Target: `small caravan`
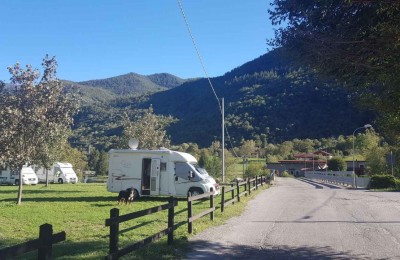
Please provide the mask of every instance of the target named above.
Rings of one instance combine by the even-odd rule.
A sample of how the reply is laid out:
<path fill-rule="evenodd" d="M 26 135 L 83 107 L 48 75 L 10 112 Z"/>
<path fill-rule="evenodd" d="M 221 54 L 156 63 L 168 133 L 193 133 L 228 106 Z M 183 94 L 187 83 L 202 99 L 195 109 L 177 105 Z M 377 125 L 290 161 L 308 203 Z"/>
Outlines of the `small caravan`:
<path fill-rule="evenodd" d="M 78 178 L 73 168 L 72 164 L 63 162 L 57 162 L 49 169 L 48 170 L 48 181 L 54 183 L 61 183 L 59 184 L 68 183 L 74 183 L 74 184 L 78 182 Z M 35 166 L 35 170 L 40 182 L 46 182 L 46 171 L 43 167 Z"/>
<path fill-rule="evenodd" d="M 19 172 L 17 171 L 11 171 L 7 169 L 5 170 L 0 171 L 0 184 L 19 185 L 20 181 L 19 176 Z M 34 185 L 38 184 L 38 178 L 33 169 L 29 166 L 23 166 L 21 170 L 22 180 L 22 184 L 29 184 Z"/>
<path fill-rule="evenodd" d="M 119 192 L 132 187 L 135 191 L 135 196 L 154 196 L 158 195 L 181 196 L 187 196 L 189 191 L 194 195 L 213 191 L 215 195 L 219 194 L 219 186 L 214 179 L 208 174 L 206 170 L 197 165 L 197 161 L 191 154 L 166 149 L 156 150 L 147 150 L 124 149 L 120 150 L 110 150 L 109 155 L 109 167 L 107 185 L 108 192 Z"/>

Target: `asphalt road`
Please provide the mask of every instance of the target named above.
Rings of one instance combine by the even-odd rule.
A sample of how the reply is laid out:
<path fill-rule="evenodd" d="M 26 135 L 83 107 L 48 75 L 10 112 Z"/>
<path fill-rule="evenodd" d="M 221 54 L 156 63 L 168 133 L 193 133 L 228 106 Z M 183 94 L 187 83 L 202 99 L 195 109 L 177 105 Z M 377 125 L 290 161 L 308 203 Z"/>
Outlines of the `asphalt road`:
<path fill-rule="evenodd" d="M 241 216 L 233 218 L 223 225 L 218 227 L 208 229 L 192 238 L 190 242 L 192 251 L 187 255 L 187 259 L 400 259 L 400 192 L 375 192 L 363 190 L 354 190 L 308 180 L 303 180 L 288 178 L 278 178 L 270 189 L 264 191 L 248 204 L 246 210 Z"/>

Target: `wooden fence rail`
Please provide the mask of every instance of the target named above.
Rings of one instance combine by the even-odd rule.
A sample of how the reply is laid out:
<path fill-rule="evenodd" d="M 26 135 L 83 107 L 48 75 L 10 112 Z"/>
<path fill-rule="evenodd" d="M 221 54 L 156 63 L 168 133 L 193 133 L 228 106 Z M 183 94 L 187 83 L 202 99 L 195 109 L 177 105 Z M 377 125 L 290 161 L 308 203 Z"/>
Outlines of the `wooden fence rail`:
<path fill-rule="evenodd" d="M 188 222 L 187 220 L 188 226 L 188 232 L 190 235 L 193 231 L 193 224 L 192 222 L 208 214 L 210 214 L 210 220 L 214 221 L 214 213 L 215 209 L 214 204 L 214 192 L 211 188 L 211 191 L 207 193 L 202 194 L 195 196 L 191 196 L 191 195 L 190 191 L 187 198 L 188 216 Z M 209 197 L 210 203 L 210 208 L 194 216 L 193 215 L 192 205 L 192 201 L 200 200 L 201 199 L 206 198 Z"/>
<path fill-rule="evenodd" d="M 52 245 L 59 242 L 66 240 L 66 233 L 63 231 L 59 233 L 53 234 L 52 225 L 46 223 L 40 226 L 39 238 L 17 245 L 5 248 L 0 250 L 0 259 L 6 259 L 16 257 L 32 251 L 38 250 L 38 255 L 37 259 L 42 259 L 46 260 L 53 259 L 52 250 Z"/>
<path fill-rule="evenodd" d="M 170 196 L 168 203 L 162 205 L 147 209 L 119 216 L 119 209 L 115 208 L 111 209 L 110 214 L 110 218 L 106 220 L 105 225 L 110 227 L 110 234 L 109 253 L 106 257 L 106 259 L 116 259 L 142 247 L 161 238 L 166 235 L 168 235 L 168 245 L 171 245 L 173 243 L 174 219 L 174 209 L 178 204 L 177 200 Z M 127 246 L 119 250 L 118 243 L 118 237 L 121 232 L 119 229 L 119 224 L 123 222 L 137 218 L 155 213 L 166 209 L 168 209 L 168 227 L 165 229 L 153 235 L 133 244 Z"/>

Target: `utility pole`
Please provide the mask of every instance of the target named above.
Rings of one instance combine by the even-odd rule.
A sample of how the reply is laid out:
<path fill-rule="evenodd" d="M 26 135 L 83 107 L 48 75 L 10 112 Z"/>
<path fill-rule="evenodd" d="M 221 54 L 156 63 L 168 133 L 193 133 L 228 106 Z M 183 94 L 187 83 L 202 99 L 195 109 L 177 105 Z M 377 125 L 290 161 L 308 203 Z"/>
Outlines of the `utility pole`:
<path fill-rule="evenodd" d="M 222 183 L 225 183 L 225 156 L 224 149 L 225 145 L 224 130 L 225 126 L 224 125 L 224 98 L 222 98 Z"/>

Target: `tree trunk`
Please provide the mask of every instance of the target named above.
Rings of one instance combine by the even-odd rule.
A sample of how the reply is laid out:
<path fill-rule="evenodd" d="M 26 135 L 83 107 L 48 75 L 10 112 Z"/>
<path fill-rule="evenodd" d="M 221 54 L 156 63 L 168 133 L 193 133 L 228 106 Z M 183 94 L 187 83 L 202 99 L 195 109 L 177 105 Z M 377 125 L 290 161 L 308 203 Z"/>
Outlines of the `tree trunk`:
<path fill-rule="evenodd" d="M 49 169 L 45 168 L 46 182 L 46 183 L 45 187 L 48 187 L 48 170 Z"/>
<path fill-rule="evenodd" d="M 21 205 L 22 199 L 22 167 L 19 167 L 19 187 L 18 192 L 17 205 Z"/>

